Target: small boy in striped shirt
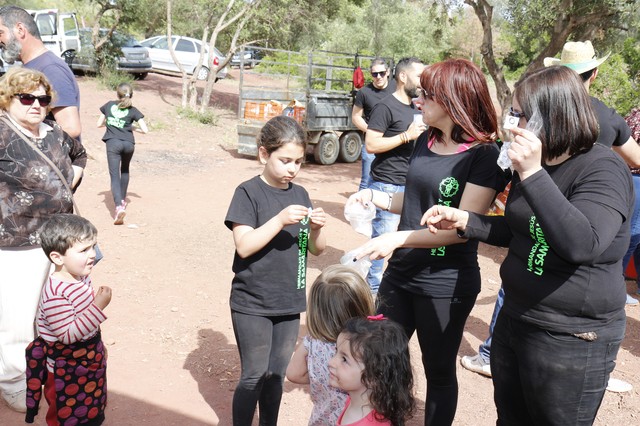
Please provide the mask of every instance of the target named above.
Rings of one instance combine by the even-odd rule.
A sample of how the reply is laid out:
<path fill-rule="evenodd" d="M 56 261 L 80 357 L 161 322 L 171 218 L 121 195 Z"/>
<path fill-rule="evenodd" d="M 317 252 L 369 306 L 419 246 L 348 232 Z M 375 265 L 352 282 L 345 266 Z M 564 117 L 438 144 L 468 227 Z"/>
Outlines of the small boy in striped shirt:
<path fill-rule="evenodd" d="M 100 425 L 104 420 L 104 410 L 106 406 L 106 354 L 100 334 L 100 324 L 106 320 L 103 310 L 111 301 L 111 288 L 102 286 L 94 293 L 89 276 L 95 262 L 97 230 L 88 220 L 74 214 L 57 214 L 45 223 L 40 230 L 40 237 L 43 250 L 54 265 L 54 270 L 43 287 L 36 320 L 39 337 L 27 349 L 27 423 L 32 422 L 38 410 L 38 403 L 41 398 L 41 386 L 44 385 L 44 395 L 50 405 L 45 419 L 48 425 L 64 424 L 74 418 L 82 425 Z"/>

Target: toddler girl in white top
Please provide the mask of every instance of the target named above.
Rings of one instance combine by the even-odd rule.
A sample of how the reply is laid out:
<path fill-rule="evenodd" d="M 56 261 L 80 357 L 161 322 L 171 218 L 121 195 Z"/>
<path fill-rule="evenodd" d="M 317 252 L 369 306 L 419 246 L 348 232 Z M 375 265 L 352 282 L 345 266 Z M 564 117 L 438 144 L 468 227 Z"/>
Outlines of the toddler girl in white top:
<path fill-rule="evenodd" d="M 287 378 L 292 382 L 300 384 L 310 384 L 310 394 L 314 405 L 309 422 L 309 426 L 335 425 L 346 401 L 347 394 L 329 385 L 329 360 L 335 355 L 337 338 L 348 320 L 353 317 L 366 317 L 374 312 L 373 300 L 368 286 L 362 277 L 352 268 L 340 265 L 333 265 L 326 268 L 313 284 L 310 290 L 306 324 L 309 333 L 295 351 L 286 372 Z"/>

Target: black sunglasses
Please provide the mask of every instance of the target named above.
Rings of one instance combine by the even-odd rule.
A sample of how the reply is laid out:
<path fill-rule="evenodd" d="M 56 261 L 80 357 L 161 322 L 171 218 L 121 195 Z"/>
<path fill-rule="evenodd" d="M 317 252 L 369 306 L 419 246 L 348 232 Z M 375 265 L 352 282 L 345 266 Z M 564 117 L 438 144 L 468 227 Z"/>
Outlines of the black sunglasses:
<path fill-rule="evenodd" d="M 386 71 L 373 72 L 372 70 L 371 74 L 374 78 L 381 77 L 385 75 L 386 75 L 387 71 L 385 70 Z"/>
<path fill-rule="evenodd" d="M 524 112 L 520 112 L 513 109 L 513 107 L 510 107 L 508 114 L 510 116 L 518 118 L 526 118 L 526 116 Z"/>
<path fill-rule="evenodd" d="M 29 106 L 34 104 L 35 100 L 38 100 L 40 107 L 46 107 L 50 104 L 52 97 L 49 95 L 36 96 L 31 94 L 20 93 L 15 95 L 19 100 L 22 105 Z"/>

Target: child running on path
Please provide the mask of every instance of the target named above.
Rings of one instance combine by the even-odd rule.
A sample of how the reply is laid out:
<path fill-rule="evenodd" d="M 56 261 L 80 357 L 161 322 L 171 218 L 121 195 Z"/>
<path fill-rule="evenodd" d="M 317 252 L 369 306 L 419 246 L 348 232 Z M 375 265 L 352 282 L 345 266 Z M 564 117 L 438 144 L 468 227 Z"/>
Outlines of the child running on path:
<path fill-rule="evenodd" d="M 123 225 L 126 212 L 126 198 L 130 175 L 129 168 L 135 147 L 134 130 L 144 134 L 149 132 L 144 119 L 144 115 L 136 108 L 132 106 L 133 87 L 127 83 L 120 83 L 116 92 L 118 100 L 108 102 L 100 108 L 101 114 L 97 123 L 98 128 L 106 125 L 105 133 L 102 139 L 106 144 L 107 159 L 111 183 L 111 190 L 115 206 L 114 225 Z M 132 126 L 137 121 L 137 127 Z"/>
<path fill-rule="evenodd" d="M 97 230 L 90 222 L 80 216 L 69 214 L 56 214 L 42 226 L 40 235 L 43 251 L 56 267 L 43 288 L 36 318 L 39 337 L 27 347 L 27 408 L 26 423 L 32 423 L 38 412 L 38 406 L 42 395 L 40 386 L 44 385 L 44 395 L 49 405 L 46 420 L 48 426 L 75 424 L 95 426 L 102 424 L 107 400 L 106 387 L 106 352 L 101 339 L 100 324 L 106 320 L 103 310 L 111 301 L 111 288 L 102 285 L 94 295 L 89 275 L 94 265 Z"/>
<path fill-rule="evenodd" d="M 330 384 L 347 392 L 349 396 L 336 424 L 338 426 L 361 426 L 376 425 L 403 426 L 407 419 L 411 418 L 415 407 L 415 401 L 412 393 L 413 381 L 407 337 L 400 325 L 380 315 L 363 318 L 354 318 L 346 322 L 346 327 L 337 338 L 337 352 L 329 364 L 331 376 Z"/>
<path fill-rule="evenodd" d="M 314 405 L 309 422 L 309 426 L 335 426 L 339 415 L 345 405 L 347 394 L 336 388 L 329 385 L 329 360 L 336 354 L 336 340 L 348 320 L 354 317 L 366 317 L 374 314 L 374 305 L 369 286 L 360 274 L 355 269 L 340 265 L 333 265 L 326 268 L 313 284 L 310 291 L 306 323 L 309 333 L 298 347 L 291 360 L 287 369 L 287 377 L 291 382 L 301 384 L 310 384 L 310 394 Z"/>
<path fill-rule="evenodd" d="M 241 361 L 241 376 L 234 394 L 232 413 L 234 426 L 250 426 L 258 404 L 261 425 L 276 425 L 286 369 L 294 349 L 299 327 L 300 315 L 306 308 L 306 265 L 307 251 L 318 256 L 325 248 L 325 237 L 321 231 L 326 222 L 326 215 L 322 208 L 313 208 L 307 190 L 291 182 L 298 173 L 305 156 L 305 132 L 294 119 L 279 115 L 268 121 L 261 130 L 257 140 L 259 161 L 265 166 L 262 174 L 243 183 L 236 189 L 224 223 L 232 231 L 236 249 L 232 268 L 234 273 L 230 301 L 232 321 Z"/>

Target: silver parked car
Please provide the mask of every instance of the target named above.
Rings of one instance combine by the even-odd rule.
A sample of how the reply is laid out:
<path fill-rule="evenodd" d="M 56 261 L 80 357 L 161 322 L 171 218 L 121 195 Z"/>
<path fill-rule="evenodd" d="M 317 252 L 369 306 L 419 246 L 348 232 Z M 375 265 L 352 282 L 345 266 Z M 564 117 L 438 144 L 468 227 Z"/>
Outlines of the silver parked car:
<path fill-rule="evenodd" d="M 106 47 L 110 49 L 116 49 L 118 55 L 116 63 L 116 69 L 120 71 L 131 73 L 138 79 L 144 79 L 152 69 L 152 64 L 148 50 L 144 47 L 130 35 L 119 33 L 114 31 L 110 39 L 111 45 Z M 97 72 L 97 64 L 95 56 L 95 49 L 92 43 L 92 30 L 89 28 L 83 28 L 79 30 L 81 47 L 80 51 L 75 54 L 70 65 L 74 71 L 91 72 Z M 104 29 L 100 29 L 100 36 L 103 37 L 107 34 L 108 30 Z"/>
<path fill-rule="evenodd" d="M 142 41 L 141 44 L 149 50 L 149 54 L 152 62 L 154 71 L 163 72 L 176 73 L 180 72 L 179 68 L 174 62 L 170 54 L 168 41 L 166 36 L 155 36 Z M 188 74 L 193 74 L 198 63 L 200 52 L 203 45 L 201 41 L 190 37 L 178 36 L 172 36 L 172 42 L 178 62 L 183 66 Z M 214 48 L 213 55 L 209 55 L 209 46 L 204 44 L 205 52 L 201 68 L 197 76 L 198 80 L 207 80 L 211 69 L 215 68 L 225 58 L 218 49 Z M 226 78 L 228 72 L 226 67 L 218 71 L 216 76 L 216 80 Z"/>

